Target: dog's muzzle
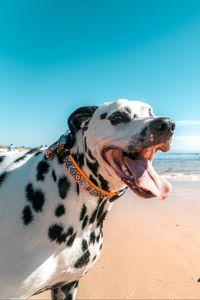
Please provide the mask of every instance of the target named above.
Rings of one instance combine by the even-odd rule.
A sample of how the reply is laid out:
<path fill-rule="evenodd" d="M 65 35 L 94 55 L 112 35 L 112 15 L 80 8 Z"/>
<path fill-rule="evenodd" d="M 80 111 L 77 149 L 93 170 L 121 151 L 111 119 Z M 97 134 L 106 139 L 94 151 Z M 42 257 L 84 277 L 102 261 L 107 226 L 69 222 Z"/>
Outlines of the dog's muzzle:
<path fill-rule="evenodd" d="M 148 126 L 144 127 L 139 136 L 134 139 L 125 149 L 111 146 L 103 150 L 103 157 L 121 179 L 128 186 L 136 193 L 144 198 L 155 197 L 162 199 L 168 197 L 171 191 L 171 187 L 170 183 L 156 172 L 152 164 L 155 155 L 158 150 L 160 150 L 164 152 L 170 149 L 175 128 L 175 123 L 169 118 L 157 117 L 151 120 L 150 119 Z"/>

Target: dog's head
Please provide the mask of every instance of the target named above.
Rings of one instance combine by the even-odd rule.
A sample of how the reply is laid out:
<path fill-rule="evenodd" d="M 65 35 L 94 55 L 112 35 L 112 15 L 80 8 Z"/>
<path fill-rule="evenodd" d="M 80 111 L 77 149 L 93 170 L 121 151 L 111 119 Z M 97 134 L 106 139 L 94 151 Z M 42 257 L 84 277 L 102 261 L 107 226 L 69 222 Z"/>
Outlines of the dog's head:
<path fill-rule="evenodd" d="M 171 188 L 170 184 L 164 179 L 159 176 L 153 168 L 152 163 L 155 153 L 159 150 L 164 151 L 168 151 L 172 142 L 173 135 L 175 128 L 175 124 L 171 119 L 164 117 L 156 117 L 153 113 L 152 108 L 144 102 L 121 99 L 116 101 L 107 103 L 99 107 L 94 106 L 80 108 L 69 117 L 68 124 L 73 135 L 79 134 L 79 140 L 81 135 L 83 145 L 87 145 L 85 151 L 87 156 L 88 150 L 96 158 L 104 172 L 104 176 L 108 176 L 109 178 L 118 182 L 122 182 L 129 186 L 134 192 L 141 196 L 146 198 L 153 197 L 158 197 L 162 199 L 166 198 L 170 192 Z"/>

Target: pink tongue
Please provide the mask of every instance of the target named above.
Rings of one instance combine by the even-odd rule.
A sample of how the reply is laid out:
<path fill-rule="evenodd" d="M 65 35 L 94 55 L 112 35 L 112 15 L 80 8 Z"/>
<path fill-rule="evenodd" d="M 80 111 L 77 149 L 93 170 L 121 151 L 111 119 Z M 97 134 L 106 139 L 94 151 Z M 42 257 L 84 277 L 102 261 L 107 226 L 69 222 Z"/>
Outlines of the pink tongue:
<path fill-rule="evenodd" d="M 132 174 L 137 185 L 139 187 L 143 189 L 151 192 L 154 196 L 160 198 L 158 199 L 164 200 L 170 194 L 171 190 L 171 184 L 166 180 L 158 175 L 152 165 L 150 161 L 143 157 L 137 160 L 133 160 L 128 157 L 124 157 L 124 160 L 128 168 Z"/>

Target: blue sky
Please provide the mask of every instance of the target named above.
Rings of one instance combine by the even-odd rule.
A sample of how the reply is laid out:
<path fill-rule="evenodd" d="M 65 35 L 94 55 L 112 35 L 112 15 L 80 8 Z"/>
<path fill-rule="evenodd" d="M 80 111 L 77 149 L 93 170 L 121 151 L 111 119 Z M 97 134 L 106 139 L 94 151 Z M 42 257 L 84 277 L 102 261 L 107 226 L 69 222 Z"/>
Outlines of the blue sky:
<path fill-rule="evenodd" d="M 31 145 L 50 144 L 67 128 L 67 117 L 76 108 L 83 105 L 98 105 L 106 101 L 121 98 L 140 99 L 151 104 L 156 114 L 169 116 L 177 121 L 176 139 L 174 149 L 200 149 L 200 1 L 154 0 L 76 0 L 72 1 L 66 0 L 8 0 L 0 2 L 0 144 Z"/>

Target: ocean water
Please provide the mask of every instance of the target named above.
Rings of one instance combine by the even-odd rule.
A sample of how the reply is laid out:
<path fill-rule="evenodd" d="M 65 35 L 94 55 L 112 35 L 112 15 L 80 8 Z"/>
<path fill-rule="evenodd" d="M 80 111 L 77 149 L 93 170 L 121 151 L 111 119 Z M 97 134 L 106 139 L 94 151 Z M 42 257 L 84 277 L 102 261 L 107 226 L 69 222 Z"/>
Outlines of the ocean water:
<path fill-rule="evenodd" d="M 200 180 L 200 151 L 198 152 L 174 152 L 170 151 L 165 153 L 159 152 L 157 153 L 155 158 L 153 164 L 155 168 L 158 173 L 163 175 L 167 178 L 173 180 Z"/>
<path fill-rule="evenodd" d="M 154 159 L 153 163 L 155 170 L 160 174 L 158 175 L 162 175 L 166 178 L 171 180 L 182 181 L 200 181 L 200 151 L 187 152 L 181 151 L 177 152 L 173 151 L 165 152 L 158 151 Z M 18 153 L 21 155 L 21 152 Z M 0 154 L 1 156 L 1 152 L 0 150 Z"/>

